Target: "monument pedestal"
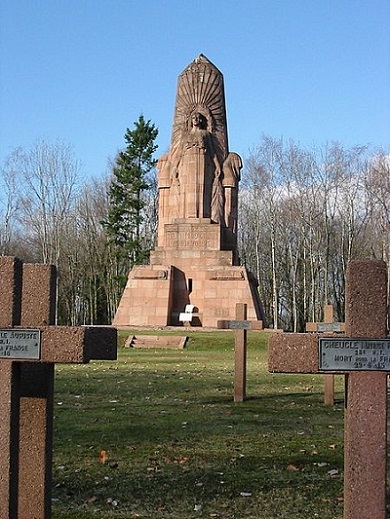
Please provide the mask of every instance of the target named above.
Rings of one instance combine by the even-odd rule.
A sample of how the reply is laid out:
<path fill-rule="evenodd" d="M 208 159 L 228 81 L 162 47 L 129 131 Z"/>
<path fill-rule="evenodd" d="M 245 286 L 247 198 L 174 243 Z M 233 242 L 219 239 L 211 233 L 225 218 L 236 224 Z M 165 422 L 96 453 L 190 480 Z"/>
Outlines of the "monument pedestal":
<path fill-rule="evenodd" d="M 257 290 L 257 282 L 244 267 L 236 265 L 235 253 L 231 250 L 224 250 L 224 230 L 220 224 L 212 223 L 210 219 L 177 219 L 171 224 L 166 224 L 164 233 L 165 241 L 164 247 L 158 247 L 151 253 L 150 266 L 135 266 L 130 273 L 127 284 L 114 320 L 113 325 L 120 327 L 128 325 L 139 326 L 154 326 L 181 325 L 178 318 L 188 303 L 194 305 L 198 316 L 192 325 L 208 327 L 217 327 L 217 321 L 223 319 L 234 319 L 236 303 L 247 303 L 248 320 L 262 320 L 262 309 Z"/>

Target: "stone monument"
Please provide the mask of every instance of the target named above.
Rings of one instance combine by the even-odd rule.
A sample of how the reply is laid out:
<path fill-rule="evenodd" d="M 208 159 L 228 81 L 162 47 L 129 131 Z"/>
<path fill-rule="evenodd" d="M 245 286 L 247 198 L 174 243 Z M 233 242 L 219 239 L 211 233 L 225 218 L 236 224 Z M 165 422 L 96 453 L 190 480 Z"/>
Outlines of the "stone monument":
<path fill-rule="evenodd" d="M 247 304 L 248 320 L 263 321 L 263 312 L 257 289 L 257 282 L 245 267 L 240 266 L 237 251 L 237 216 L 238 186 L 242 161 L 238 154 L 229 152 L 223 79 L 222 74 L 202 53 L 179 75 L 170 150 L 158 160 L 159 217 L 157 247 L 152 251 L 149 266 L 135 266 L 131 271 L 113 323 L 116 326 L 139 325 L 178 325 L 180 315 L 188 304 L 194 305 L 192 325 L 216 327 L 219 319 L 234 319 L 236 303 Z"/>

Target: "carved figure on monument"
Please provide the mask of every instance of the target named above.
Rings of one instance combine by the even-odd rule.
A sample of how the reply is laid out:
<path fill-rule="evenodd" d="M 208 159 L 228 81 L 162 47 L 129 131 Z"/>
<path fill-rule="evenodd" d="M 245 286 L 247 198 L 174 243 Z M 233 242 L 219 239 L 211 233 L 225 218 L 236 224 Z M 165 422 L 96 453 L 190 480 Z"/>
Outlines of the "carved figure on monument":
<path fill-rule="evenodd" d="M 225 214 L 224 214 L 226 226 L 235 234 L 237 230 L 238 204 L 238 183 L 240 180 L 240 171 L 242 168 L 242 162 L 241 157 L 232 151 L 228 156 L 223 165 L 223 179 L 222 183 L 224 188 L 225 202 Z"/>
<path fill-rule="evenodd" d="M 186 122 L 187 127 L 181 138 L 178 146 L 173 150 L 170 158 L 172 166 L 172 181 L 178 185 L 179 191 L 179 218 L 190 218 L 211 217 L 212 190 L 215 179 L 220 185 L 221 164 L 217 155 L 211 123 L 197 108 L 191 113 Z"/>
<path fill-rule="evenodd" d="M 159 215 L 159 237 L 164 236 L 163 225 L 171 223 L 178 218 L 208 218 L 236 232 L 237 190 L 239 178 L 239 169 L 243 166 L 238 154 L 229 154 L 228 146 L 223 77 L 219 70 L 202 54 L 179 75 L 170 152 L 160 159 L 158 166 L 159 174 L 159 196 L 160 200 Z M 232 185 L 232 165 L 234 161 L 234 185 Z M 224 181 L 224 175 L 228 175 L 228 180 Z"/>

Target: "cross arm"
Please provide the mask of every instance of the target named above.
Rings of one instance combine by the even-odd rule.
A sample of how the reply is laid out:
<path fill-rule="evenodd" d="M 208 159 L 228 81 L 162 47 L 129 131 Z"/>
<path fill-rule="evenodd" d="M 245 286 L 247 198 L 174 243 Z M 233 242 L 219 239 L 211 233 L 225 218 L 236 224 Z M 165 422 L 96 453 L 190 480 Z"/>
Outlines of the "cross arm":
<path fill-rule="evenodd" d="M 217 329 L 230 329 L 237 330 L 235 329 L 259 330 L 263 330 L 263 321 L 247 320 L 217 320 Z"/>
<path fill-rule="evenodd" d="M 90 327 L 46 326 L 44 327 L 23 327 L 23 330 L 40 330 L 40 335 L 39 356 L 28 358 L 13 358 L 12 354 L 4 359 L 14 361 L 30 361 L 48 363 L 73 363 L 80 364 L 87 363 L 91 360 L 117 360 L 117 331 L 115 327 L 93 326 Z M 16 334 L 22 328 L 16 327 L 8 329 Z"/>
<path fill-rule="evenodd" d="M 117 329 L 110 327 L 51 327 L 42 328 L 42 356 L 41 360 L 44 362 L 67 363 L 87 363 L 91 360 L 117 360 Z"/>
<path fill-rule="evenodd" d="M 325 322 L 321 323 L 313 322 L 307 322 L 306 325 L 306 331 L 309 332 L 337 332 L 341 333 L 345 332 L 345 323 L 341 322 L 333 322 L 329 323 Z"/>
<path fill-rule="evenodd" d="M 270 337 L 268 347 L 268 369 L 270 372 L 283 373 L 318 373 L 319 369 L 318 362 L 318 334 L 290 333 L 276 334 Z"/>

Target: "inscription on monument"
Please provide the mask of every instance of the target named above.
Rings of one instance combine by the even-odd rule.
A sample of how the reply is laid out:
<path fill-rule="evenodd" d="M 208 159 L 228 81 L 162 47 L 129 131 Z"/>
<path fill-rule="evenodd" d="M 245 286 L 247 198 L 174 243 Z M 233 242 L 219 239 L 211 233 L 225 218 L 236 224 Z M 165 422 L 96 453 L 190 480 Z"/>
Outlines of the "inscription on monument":
<path fill-rule="evenodd" d="M 323 371 L 390 371 L 390 339 L 383 339 L 379 340 L 365 339 L 333 338 L 319 338 L 319 369 Z"/>
<path fill-rule="evenodd" d="M 40 330 L 24 329 L 0 329 L 0 358 L 11 359 L 29 359 L 38 360 L 40 359 L 41 339 L 41 334 Z"/>
<path fill-rule="evenodd" d="M 205 229 L 199 230 L 192 228 L 178 231 L 175 225 L 174 229 L 168 227 L 165 231 L 166 235 L 166 248 L 183 249 L 194 249 L 198 250 L 205 249 L 216 249 L 217 247 L 216 238 L 213 232 L 214 229 Z"/>

